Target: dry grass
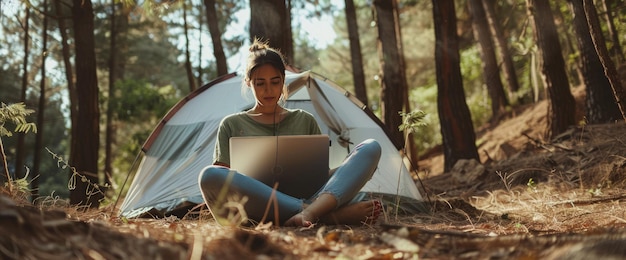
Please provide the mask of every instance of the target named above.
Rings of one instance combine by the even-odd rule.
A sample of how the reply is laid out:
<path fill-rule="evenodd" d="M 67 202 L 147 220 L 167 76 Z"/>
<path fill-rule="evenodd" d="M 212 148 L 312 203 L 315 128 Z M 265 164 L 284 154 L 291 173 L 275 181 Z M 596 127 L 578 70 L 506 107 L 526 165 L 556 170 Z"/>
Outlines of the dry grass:
<path fill-rule="evenodd" d="M 474 189 L 466 189 L 467 185 L 455 182 L 448 176 L 434 177 L 425 181 L 427 187 L 436 194 L 431 193 L 433 201 L 431 212 L 415 215 L 398 217 L 387 211 L 378 225 L 354 227 L 342 226 L 319 226 L 309 229 L 278 227 L 263 225 L 248 228 L 218 225 L 205 208 L 183 220 L 175 217 L 159 219 L 125 219 L 117 217 L 113 208 L 87 209 L 67 206 L 61 201 L 49 198 L 39 207 L 31 206 L 22 193 L 8 194 L 6 190 L 0 190 L 0 233 L 8 235 L 0 237 L 0 255 L 8 259 L 135 259 L 156 258 L 179 259 L 327 259 L 334 258 L 357 259 L 424 259 L 457 258 L 475 259 L 490 258 L 559 259 L 579 250 L 595 252 L 593 248 L 613 248 L 601 251 L 608 254 L 618 249 L 605 243 L 626 240 L 626 211 L 623 205 L 626 196 L 623 192 L 626 161 L 622 156 L 602 156 L 601 158 L 586 158 L 595 165 L 587 164 L 584 174 L 573 170 L 581 168 L 579 164 L 558 170 L 551 170 L 520 160 L 529 170 L 519 167 L 517 173 L 487 171 L 490 176 L 470 185 Z M 536 178 L 538 182 L 529 182 L 528 176 Z M 528 170 L 535 174 L 522 176 Z M 512 167 L 511 161 L 505 167 Z"/>

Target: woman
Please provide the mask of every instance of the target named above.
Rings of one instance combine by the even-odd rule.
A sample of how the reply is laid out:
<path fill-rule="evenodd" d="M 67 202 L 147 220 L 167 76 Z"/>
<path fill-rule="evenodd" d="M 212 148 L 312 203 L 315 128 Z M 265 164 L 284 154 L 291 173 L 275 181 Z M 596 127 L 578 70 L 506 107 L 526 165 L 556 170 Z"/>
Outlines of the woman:
<path fill-rule="evenodd" d="M 351 202 L 358 192 L 372 176 L 377 166 L 381 153 L 380 145 L 372 138 L 356 146 L 340 166 L 329 171 L 330 179 L 312 198 L 304 200 L 276 191 L 259 181 L 229 169 L 230 163 L 228 143 L 230 137 L 237 136 L 306 135 L 320 134 L 321 132 L 313 116 L 304 110 L 283 108 L 280 104 L 286 98 L 285 89 L 285 63 L 281 53 L 256 40 L 250 48 L 243 89 L 251 89 L 256 102 L 250 110 L 227 116 L 221 121 L 218 131 L 213 164 L 202 170 L 199 176 L 199 184 L 205 201 L 215 218 L 228 218 L 228 209 L 223 206 L 225 194 L 236 194 L 247 197 L 248 201 L 243 203 L 243 208 L 249 219 L 257 223 L 264 220 L 276 222 L 283 225 L 308 227 L 318 222 L 337 224 L 370 224 L 375 222 L 383 209 L 379 200 Z"/>

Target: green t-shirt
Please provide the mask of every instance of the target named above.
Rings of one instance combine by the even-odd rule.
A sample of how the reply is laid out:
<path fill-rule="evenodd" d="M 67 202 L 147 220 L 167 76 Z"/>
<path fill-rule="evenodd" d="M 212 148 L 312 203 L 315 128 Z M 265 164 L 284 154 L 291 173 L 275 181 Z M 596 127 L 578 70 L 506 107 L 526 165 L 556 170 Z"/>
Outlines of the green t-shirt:
<path fill-rule="evenodd" d="M 218 129 L 216 143 L 214 153 L 214 159 L 213 163 L 218 162 L 225 163 L 230 165 L 229 140 L 231 137 L 246 136 L 262 136 L 285 135 L 314 135 L 321 134 L 320 129 L 314 117 L 310 113 L 300 109 L 286 109 L 288 113 L 281 122 L 274 124 L 263 124 L 255 121 L 246 114 L 246 112 L 241 112 L 227 116 L 221 121 Z"/>

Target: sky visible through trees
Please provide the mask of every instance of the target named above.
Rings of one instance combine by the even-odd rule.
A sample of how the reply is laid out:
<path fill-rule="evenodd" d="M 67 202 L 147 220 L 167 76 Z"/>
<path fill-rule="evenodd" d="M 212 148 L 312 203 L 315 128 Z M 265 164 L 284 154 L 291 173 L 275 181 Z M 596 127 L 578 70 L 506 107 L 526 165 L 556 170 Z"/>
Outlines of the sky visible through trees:
<path fill-rule="evenodd" d="M 315 48 L 322 49 L 331 44 L 337 36 L 333 27 L 335 15 L 331 14 L 323 14 L 319 17 L 311 17 L 309 10 L 295 9 L 292 11 L 293 25 L 295 30 L 300 30 L 300 36 L 312 42 Z M 245 8 L 235 13 L 236 21 L 228 25 L 221 38 L 226 39 L 242 35 L 248 35 L 248 30 L 250 19 L 250 11 L 246 3 Z M 229 56 L 228 61 L 229 71 L 232 72 L 243 70 L 245 63 L 247 48 L 250 42 L 246 41 L 239 49 L 239 52 Z M 202 49 L 203 63 L 213 59 L 211 39 L 206 28 L 203 28 L 203 33 L 199 36 L 197 30 L 192 30 L 194 39 L 200 38 L 203 43 Z M 190 41 L 190 51 L 193 53 L 199 53 L 198 48 L 200 48 L 197 40 Z M 343 1 L 333 1 L 333 5 L 337 10 L 341 11 L 343 7 Z M 183 50 L 185 42 L 182 33 L 177 42 L 179 48 Z M 180 16 L 176 15 L 174 19 L 180 19 Z M 181 60 L 185 57 L 180 56 Z"/>
<path fill-rule="evenodd" d="M 332 43 L 336 39 L 336 34 L 333 28 L 334 18 L 334 14 L 321 14 L 321 17 L 311 17 L 309 10 L 296 9 L 292 11 L 294 28 L 299 27 L 301 36 L 313 43 L 314 47 L 321 49 Z M 249 27 L 250 11 L 245 3 L 246 8 L 243 9 L 234 14 L 236 21 L 228 25 L 226 30 L 223 34 L 222 38 L 228 38 L 240 35 L 247 35 L 247 28 Z M 202 50 L 203 62 L 208 62 L 213 60 L 211 39 L 206 28 L 203 28 L 202 32 L 199 36 L 197 29 L 190 32 L 193 40 L 189 43 L 192 55 L 199 53 L 200 44 L 194 39 L 199 39 L 203 42 Z M 240 48 L 238 53 L 231 55 L 228 60 L 229 70 L 232 72 L 243 69 L 245 62 L 245 52 L 249 42 L 245 42 Z M 0 3 L 0 10 L 4 15 L 0 19 L 7 19 L 7 17 L 15 17 L 20 9 L 20 1 L 16 0 L 2 0 Z M 183 49 L 185 44 L 182 34 L 176 42 L 178 49 Z M 343 1 L 333 1 L 336 10 L 342 10 L 343 6 Z M 178 15 L 173 15 L 171 19 L 183 19 Z M 0 37 L 5 37 L 4 31 L 0 30 Z M 61 67 L 51 64 L 50 68 Z M 180 56 L 181 60 L 185 57 Z M 40 39 L 33 39 L 37 41 Z"/>

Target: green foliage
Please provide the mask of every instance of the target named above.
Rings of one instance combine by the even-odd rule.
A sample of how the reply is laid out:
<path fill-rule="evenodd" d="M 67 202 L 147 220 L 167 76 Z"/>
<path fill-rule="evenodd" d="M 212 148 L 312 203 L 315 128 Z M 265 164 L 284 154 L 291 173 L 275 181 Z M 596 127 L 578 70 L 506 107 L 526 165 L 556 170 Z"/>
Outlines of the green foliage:
<path fill-rule="evenodd" d="M 491 117 L 492 113 L 491 108 L 491 101 L 488 97 L 487 93 L 483 93 L 483 95 L 471 95 L 466 97 L 466 102 L 470 111 L 472 119 L 473 124 L 476 128 L 488 122 Z M 488 90 L 482 89 L 486 92 Z"/>
<path fill-rule="evenodd" d="M 28 171 L 23 178 L 11 179 L 5 183 L 4 184 L 4 188 L 9 189 L 7 190 L 11 193 L 9 194 L 12 198 L 27 201 L 30 195 L 32 190 L 29 188 L 30 183 L 28 179 Z"/>
<path fill-rule="evenodd" d="M 175 88 L 169 85 L 160 87 L 150 83 L 145 80 L 138 80 L 129 79 L 118 81 L 116 85 L 116 92 L 111 103 L 117 127 L 115 141 L 113 144 L 113 152 L 114 156 L 113 160 L 112 187 L 117 190 L 117 184 L 123 183 L 126 175 L 117 173 L 127 173 L 132 166 L 133 160 L 141 151 L 142 144 L 148 137 L 157 121 L 164 116 L 171 107 L 179 100 L 178 93 Z M 113 190 L 116 194 L 110 194 L 112 198 L 125 191 Z"/>
<path fill-rule="evenodd" d="M 34 110 L 26 109 L 26 106 L 22 103 L 16 103 L 8 105 L 1 103 L 0 108 L 0 136 L 12 136 L 12 132 L 4 127 L 6 122 L 12 122 L 16 126 L 14 132 L 22 132 L 26 133 L 30 131 L 36 132 L 36 125 L 33 123 L 29 123 L 25 120 L 27 116 L 34 112 Z"/>
<path fill-rule="evenodd" d="M 48 97 L 44 111 L 44 120 L 43 125 L 37 125 L 37 131 L 44 131 L 43 141 L 42 146 L 63 153 L 67 152 L 69 138 L 67 111 L 63 111 L 66 100 L 61 83 L 51 80 L 46 94 Z M 38 193 L 42 195 L 49 195 L 53 193 L 64 198 L 68 197 L 69 193 L 65 184 L 67 182 L 68 174 L 57 174 L 56 162 L 45 157 L 42 157 L 37 172 L 30 172 L 30 179 L 38 178 L 39 182 L 39 186 Z M 2 139 L 6 154 L 7 168 L 12 173 L 16 167 L 22 167 L 28 169 L 32 169 L 34 159 L 36 135 L 32 134 L 28 134 L 24 136 L 23 150 L 25 157 L 21 166 L 16 165 L 18 138 L 11 137 Z M 0 69 L 0 96 L 6 104 L 21 102 L 21 89 L 20 85 L 21 79 L 19 65 L 6 63 L 8 67 Z M 28 107 L 34 106 L 38 101 L 39 95 L 38 88 L 31 88 L 27 91 L 26 99 L 24 103 Z M 4 127 L 13 132 L 15 126 L 14 122 L 8 121 Z M 30 122 L 34 122 L 36 113 L 32 113 L 25 117 L 26 121 Z"/>
<path fill-rule="evenodd" d="M 483 62 L 480 55 L 480 51 L 478 45 L 474 45 L 471 47 L 460 51 L 460 64 L 463 81 L 463 85 L 466 97 L 474 95 L 485 95 L 484 86 L 484 82 L 482 78 L 482 67 L 481 65 Z"/>
<path fill-rule="evenodd" d="M 36 132 L 36 127 L 34 123 L 28 123 L 25 118 L 30 114 L 34 112 L 34 110 L 27 109 L 23 103 L 18 103 L 7 105 L 5 103 L 1 103 L 0 108 L 0 152 L 2 156 L 2 165 L 4 169 L 4 173 L 6 176 L 7 184 L 9 191 L 13 191 L 13 187 L 16 186 L 20 187 L 23 184 L 19 178 L 17 181 L 12 180 L 9 172 L 4 149 L 1 138 L 3 136 L 12 136 L 12 132 L 4 127 L 5 123 L 10 122 L 14 123 L 16 126 L 14 132 L 27 132 L 31 131 Z"/>
<path fill-rule="evenodd" d="M 29 187 L 30 183 L 28 179 L 29 175 L 28 170 L 27 172 L 23 178 L 14 179 L 12 182 L 13 186 L 14 187 L 15 187 L 17 192 L 24 193 L 30 193 L 31 191 L 31 189 Z"/>
<path fill-rule="evenodd" d="M 318 58 L 320 51 L 316 49 L 303 33 L 294 33 L 295 51 L 294 55 L 294 59 L 296 66 L 302 70 L 310 70 L 314 67 L 319 65 L 320 62 Z"/>
<path fill-rule="evenodd" d="M 154 116 L 160 117 L 164 115 L 172 101 L 167 100 L 174 98 L 175 92 L 171 86 L 157 87 L 144 80 L 135 80 L 130 79 L 121 81 L 116 84 L 116 94 L 112 99 L 113 109 L 119 120 L 126 121 L 130 121 L 138 119 L 147 118 Z"/>
<path fill-rule="evenodd" d="M 39 189 L 38 193 L 42 196 L 46 196 L 58 198 L 69 198 L 70 192 L 67 186 L 67 178 L 68 176 L 67 171 L 61 171 L 61 173 L 51 174 L 45 174 L 48 173 L 52 173 L 54 170 L 48 170 L 46 171 L 42 171 L 42 175 L 48 175 L 48 178 L 41 178 L 39 185 Z"/>
<path fill-rule="evenodd" d="M 410 90 L 409 97 L 412 102 L 410 107 L 424 111 L 425 114 L 421 121 L 427 126 L 421 127 L 419 134 L 414 134 L 413 137 L 416 142 L 420 147 L 419 151 L 424 152 L 436 146 L 441 141 L 441 134 L 439 130 L 439 119 L 437 116 L 437 84 L 431 84 L 433 85 L 423 86 Z"/>
<path fill-rule="evenodd" d="M 537 190 L 537 183 L 535 183 L 535 181 L 531 178 L 530 177 L 527 183 L 527 187 L 529 191 L 533 191 L 536 192 Z"/>
<path fill-rule="evenodd" d="M 424 111 L 420 110 L 414 110 L 407 113 L 401 112 L 398 113 L 403 117 L 403 122 L 399 127 L 399 131 L 407 131 L 407 133 L 413 133 L 417 132 L 417 128 L 427 126 L 427 123 L 424 122 L 425 116 L 426 118 L 426 114 Z"/>
<path fill-rule="evenodd" d="M 463 77 L 464 90 L 466 98 L 466 102 L 471 114 L 473 125 L 476 127 L 483 125 L 489 121 L 492 117 L 491 102 L 487 88 L 482 77 L 482 65 L 483 61 L 481 60 L 479 47 L 475 45 L 460 52 L 461 58 L 461 64 L 460 64 Z"/>

